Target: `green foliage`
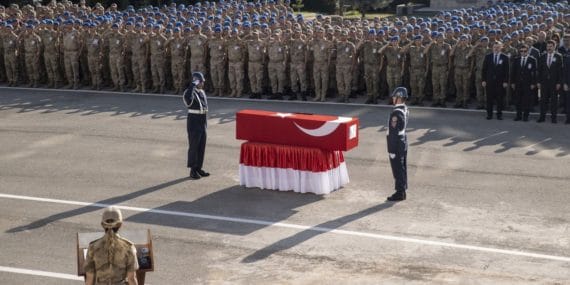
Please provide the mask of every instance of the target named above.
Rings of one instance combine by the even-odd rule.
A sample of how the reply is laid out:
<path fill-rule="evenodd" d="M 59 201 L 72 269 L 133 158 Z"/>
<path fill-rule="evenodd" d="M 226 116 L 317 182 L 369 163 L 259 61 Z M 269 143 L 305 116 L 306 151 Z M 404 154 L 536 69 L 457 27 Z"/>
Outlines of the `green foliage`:
<path fill-rule="evenodd" d="M 296 0 L 295 3 L 293 3 L 290 5 L 300 13 L 302 8 L 304 8 L 303 0 Z"/>
<path fill-rule="evenodd" d="M 331 14 L 335 12 L 335 5 L 337 1 L 335 0 L 310 0 L 312 1 L 307 1 L 304 5 L 306 10 L 310 11 L 314 11 L 324 13 Z"/>

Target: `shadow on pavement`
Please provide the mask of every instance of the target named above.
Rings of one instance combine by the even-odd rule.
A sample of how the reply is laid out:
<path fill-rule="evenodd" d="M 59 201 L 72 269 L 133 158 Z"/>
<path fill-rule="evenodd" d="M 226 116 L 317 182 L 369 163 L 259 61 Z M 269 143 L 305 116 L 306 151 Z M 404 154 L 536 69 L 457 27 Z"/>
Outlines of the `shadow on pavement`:
<path fill-rule="evenodd" d="M 286 192 L 256 189 L 248 189 L 241 186 L 232 186 L 207 195 L 192 201 L 178 201 L 153 209 L 157 211 L 167 211 L 209 216 L 224 217 L 231 219 L 259 219 L 270 223 L 283 221 L 297 213 L 297 208 L 320 201 L 324 197 L 311 194 L 301 194 L 290 191 Z M 235 235 L 246 235 L 268 226 L 267 223 L 254 224 L 246 222 L 220 220 L 206 217 L 202 218 L 166 215 L 155 212 L 144 212 L 129 217 L 126 221 L 172 227 L 176 228 L 200 230 Z"/>
<path fill-rule="evenodd" d="M 523 149 L 524 153 L 529 156 L 538 154 L 544 151 L 553 151 L 555 157 L 566 157 L 570 152 L 570 133 L 565 125 L 538 124 L 532 120 L 528 122 L 512 122 L 512 114 L 505 115 L 505 120 L 501 121 L 494 120 L 486 121 L 484 113 L 466 113 L 459 111 L 440 109 L 433 110 L 417 109 L 411 107 L 408 133 L 423 133 L 409 145 L 414 146 L 441 141 L 440 146 L 447 147 L 468 144 L 463 150 L 467 152 L 490 146 L 496 147 L 493 151 L 498 154 L 514 149 Z M 161 119 L 186 120 L 186 111 L 181 100 L 176 95 L 162 96 L 145 96 L 108 93 L 61 93 L 56 90 L 35 92 L 25 89 L 6 89 L 0 97 L 0 110 L 17 110 L 18 113 L 39 112 L 47 114 L 61 112 L 83 116 L 98 114 L 107 114 L 111 116 L 126 116 L 135 117 L 146 116 L 152 119 Z M 374 128 L 381 133 L 386 133 L 385 125 L 391 110 L 389 106 L 381 107 L 360 107 L 340 104 L 330 105 L 278 103 L 273 101 L 264 100 L 260 102 L 220 100 L 211 100 L 209 119 L 221 124 L 231 123 L 235 121 L 235 114 L 238 110 L 248 108 L 287 112 L 318 113 L 333 115 L 358 117 L 360 121 L 360 129 Z"/>
<path fill-rule="evenodd" d="M 148 194 L 161 190 L 188 180 L 188 177 L 184 177 L 169 181 L 131 193 L 114 197 L 96 202 L 91 206 L 86 206 L 76 209 L 52 215 L 33 222 L 27 225 L 21 226 L 7 230 L 6 233 L 13 233 L 40 228 L 50 223 L 72 217 L 96 211 L 102 208 L 96 204 L 110 205 L 122 203 L 139 197 Z"/>
<path fill-rule="evenodd" d="M 365 209 L 356 213 L 332 220 L 307 229 L 294 235 L 278 241 L 261 249 L 246 257 L 241 261 L 244 263 L 253 263 L 264 259 L 276 253 L 292 248 L 317 236 L 326 233 L 357 220 L 389 208 L 393 206 L 394 202 L 384 202 L 384 203 Z"/>

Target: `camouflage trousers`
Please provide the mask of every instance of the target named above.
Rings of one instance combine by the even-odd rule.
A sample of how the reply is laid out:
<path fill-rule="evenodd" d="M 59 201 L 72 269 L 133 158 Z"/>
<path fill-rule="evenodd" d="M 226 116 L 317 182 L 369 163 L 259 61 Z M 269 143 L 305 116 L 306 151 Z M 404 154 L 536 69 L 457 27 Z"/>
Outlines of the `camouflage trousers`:
<path fill-rule="evenodd" d="M 101 60 L 98 54 L 94 55 L 89 55 L 87 56 L 88 64 L 90 75 L 91 83 L 92 87 L 98 90 L 101 89 L 102 82 L 101 73 L 102 65 Z"/>
<path fill-rule="evenodd" d="M 269 62 L 268 67 L 268 71 L 271 88 L 273 94 L 283 94 L 286 82 L 286 66 L 285 62 Z"/>
<path fill-rule="evenodd" d="M 159 91 L 164 92 L 165 84 L 166 86 L 165 69 L 165 62 L 164 58 L 162 54 L 158 55 L 152 55 L 151 58 L 151 72 L 154 91 L 161 90 Z"/>
<path fill-rule="evenodd" d="M 177 57 L 173 56 L 171 60 L 171 69 L 173 86 L 176 91 L 179 92 L 183 91 L 186 84 L 185 67 L 186 63 L 183 57 Z"/>
<path fill-rule="evenodd" d="M 352 83 L 353 78 L 352 74 L 353 70 L 351 66 L 347 65 L 337 64 L 336 67 L 336 78 L 338 94 L 347 100 L 352 90 Z"/>
<path fill-rule="evenodd" d="M 380 84 L 380 80 L 379 76 L 380 72 L 378 65 L 369 64 L 365 64 L 364 67 L 364 73 L 366 89 L 368 97 L 368 98 L 372 99 L 376 98 L 379 94 Z"/>
<path fill-rule="evenodd" d="M 424 100 L 425 96 L 424 90 L 426 81 L 426 72 L 425 68 L 421 67 L 417 67 L 417 68 L 412 67 L 410 70 L 410 85 L 412 93 L 412 95 L 418 102 L 422 102 Z"/>
<path fill-rule="evenodd" d="M 214 95 L 218 96 L 222 96 L 222 91 L 224 88 L 224 84 L 226 72 L 226 70 L 224 62 L 220 62 L 212 61 L 210 63 L 210 75 L 211 77 L 214 90 Z"/>
<path fill-rule="evenodd" d="M 45 52 L 44 55 L 44 64 L 48 81 L 48 86 L 52 86 L 55 87 L 55 86 L 61 79 L 60 80 L 59 69 L 59 60 L 57 54 L 58 53 Z"/>
<path fill-rule="evenodd" d="M 136 85 L 137 90 L 142 92 L 146 92 L 146 88 L 148 79 L 148 65 L 147 58 L 142 54 L 133 54 L 131 60 L 132 64 L 133 80 Z"/>
<path fill-rule="evenodd" d="M 230 97 L 241 97 L 243 93 L 244 88 L 243 84 L 244 80 L 244 64 L 240 61 L 241 62 L 228 63 L 228 78 L 231 92 Z"/>
<path fill-rule="evenodd" d="M 9 84 L 16 84 L 18 79 L 18 60 L 16 55 L 9 55 L 5 54 L 4 57 L 4 61 L 6 73 L 6 76 Z"/>
<path fill-rule="evenodd" d="M 72 84 L 75 87 L 77 87 L 79 83 L 80 74 L 79 61 L 79 52 L 77 51 L 65 51 L 64 54 L 64 67 L 67 80 L 70 85 Z"/>
<path fill-rule="evenodd" d="M 303 63 L 291 63 L 290 66 L 290 80 L 291 90 L 296 93 L 299 92 L 306 92 L 307 90 L 307 78 L 306 65 Z"/>
<path fill-rule="evenodd" d="M 447 66 L 438 66 L 434 65 L 432 69 L 432 77 L 433 93 L 433 97 L 434 101 L 444 101 L 446 97 L 447 88 L 448 80 L 448 70 Z"/>
<path fill-rule="evenodd" d="M 118 53 L 113 53 L 109 55 L 109 63 L 111 74 L 111 78 L 115 88 L 124 88 L 125 82 L 124 62 L 124 58 L 122 54 Z"/>
<path fill-rule="evenodd" d="M 387 80 L 389 91 L 390 94 L 394 89 L 402 84 L 402 71 L 400 67 L 394 67 L 388 66 L 387 69 Z"/>
<path fill-rule="evenodd" d="M 263 91 L 263 64 L 260 62 L 249 62 L 248 65 L 248 76 L 252 93 L 257 94 L 261 94 Z"/>
<path fill-rule="evenodd" d="M 477 101 L 479 106 L 486 106 L 486 93 L 485 89 L 482 85 L 482 76 L 481 69 L 477 68 L 475 71 L 475 77 L 476 95 Z"/>
<path fill-rule="evenodd" d="M 313 66 L 313 70 L 315 93 L 316 94 L 315 99 L 323 101 L 325 100 L 329 82 L 329 65 L 323 63 L 315 62 Z"/>
<path fill-rule="evenodd" d="M 454 78 L 456 89 L 456 104 L 465 104 L 469 98 L 471 73 L 469 67 L 457 67 L 455 70 Z"/>
<path fill-rule="evenodd" d="M 30 84 L 37 85 L 38 82 L 40 78 L 39 57 L 39 55 L 34 53 L 26 53 L 25 56 L 26 71 L 28 75 L 28 79 Z"/>

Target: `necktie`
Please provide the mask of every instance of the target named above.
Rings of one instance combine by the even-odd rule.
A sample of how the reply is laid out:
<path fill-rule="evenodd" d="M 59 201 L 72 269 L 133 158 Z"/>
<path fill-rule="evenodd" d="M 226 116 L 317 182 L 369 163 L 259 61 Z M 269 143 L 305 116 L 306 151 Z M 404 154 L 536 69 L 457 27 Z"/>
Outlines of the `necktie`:
<path fill-rule="evenodd" d="M 498 65 L 498 54 L 495 54 L 495 65 Z"/>
<path fill-rule="evenodd" d="M 521 63 L 521 67 L 524 67 L 526 62 L 526 57 L 523 57 Z"/>
<path fill-rule="evenodd" d="M 548 56 L 547 64 L 549 68 L 550 68 L 552 61 L 552 56 L 550 53 Z"/>

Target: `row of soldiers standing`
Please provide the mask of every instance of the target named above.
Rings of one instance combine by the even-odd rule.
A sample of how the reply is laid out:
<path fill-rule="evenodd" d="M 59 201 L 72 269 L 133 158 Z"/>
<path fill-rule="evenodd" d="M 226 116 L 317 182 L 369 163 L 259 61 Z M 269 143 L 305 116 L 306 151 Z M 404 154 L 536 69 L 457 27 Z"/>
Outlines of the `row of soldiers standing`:
<path fill-rule="evenodd" d="M 367 29 L 362 37 L 348 30 L 317 27 L 314 32 L 297 24 L 291 30 L 251 28 L 245 24 L 242 30 L 218 27 L 204 34 L 198 24 L 190 28 L 177 27 L 167 34 L 161 25 L 146 25 L 131 22 L 97 25 L 90 23 L 65 22 L 61 28 L 55 23 L 45 19 L 39 26 L 27 25 L 19 29 L 7 24 L 0 32 L 0 50 L 4 55 L 0 61 L 0 79 L 13 86 L 26 81 L 35 88 L 44 77 L 48 86 L 57 88 L 59 84 L 67 82 L 67 88 L 79 88 L 83 85 L 99 90 L 106 86 L 122 91 L 130 88 L 138 92 L 154 92 L 163 93 L 170 89 L 177 93 L 183 91 L 190 70 L 203 72 L 209 77 L 210 89 L 218 96 L 240 97 L 249 89 L 252 98 L 260 98 L 263 93 L 271 93 L 271 99 L 281 99 L 287 90 L 293 94 L 289 99 L 306 98 L 311 90 L 316 94 L 314 100 L 324 101 L 327 96 L 336 91 L 340 101 L 345 102 L 358 90 L 366 90 L 368 97 L 367 103 L 374 103 L 398 85 L 410 86 L 414 99 L 412 104 L 423 104 L 427 86 L 433 90 L 433 106 L 445 106 L 448 93 L 456 93 L 456 107 L 466 107 L 474 82 L 479 109 L 485 107 L 485 92 L 481 85 L 481 71 L 484 57 L 489 53 L 495 40 L 483 36 L 476 39 L 464 33 L 457 39 L 444 33 L 434 32 L 428 35 L 408 34 L 401 38 L 396 35 L 385 35 L 383 30 Z M 514 59 L 523 40 L 506 41 L 503 52 Z M 507 100 L 513 99 L 508 91 Z"/>

